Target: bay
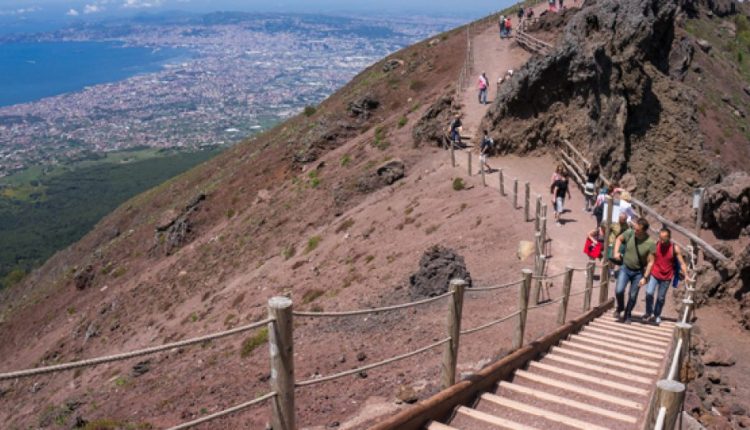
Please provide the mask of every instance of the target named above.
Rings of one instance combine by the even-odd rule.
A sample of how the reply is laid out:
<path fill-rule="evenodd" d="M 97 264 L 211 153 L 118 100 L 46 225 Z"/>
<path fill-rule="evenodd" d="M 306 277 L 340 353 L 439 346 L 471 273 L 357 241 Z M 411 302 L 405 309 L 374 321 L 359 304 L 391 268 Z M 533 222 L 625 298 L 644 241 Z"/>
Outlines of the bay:
<path fill-rule="evenodd" d="M 24 42 L 0 44 L 0 106 L 5 106 L 33 101 L 43 98 L 81 90 L 87 86 L 118 81 L 140 74 L 158 71 L 166 64 L 182 61 L 190 57 L 190 52 L 184 49 L 170 48 L 154 48 L 126 46 L 117 42 Z"/>

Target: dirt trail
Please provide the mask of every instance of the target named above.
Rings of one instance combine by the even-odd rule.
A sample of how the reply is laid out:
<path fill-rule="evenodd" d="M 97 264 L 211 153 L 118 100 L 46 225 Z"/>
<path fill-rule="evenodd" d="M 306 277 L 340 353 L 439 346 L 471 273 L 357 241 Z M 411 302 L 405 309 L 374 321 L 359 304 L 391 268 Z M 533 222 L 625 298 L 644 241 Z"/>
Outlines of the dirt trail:
<path fill-rule="evenodd" d="M 523 157 L 508 155 L 488 159 L 489 168 L 503 170 L 505 179 L 505 190 L 510 200 L 514 177 L 519 179 L 519 206 L 523 205 L 524 182 L 530 182 L 532 218 L 537 194 L 548 207 L 547 229 L 549 238 L 548 249 L 549 262 L 547 274 L 555 274 L 564 271 L 567 264 L 579 268 L 585 267 L 588 260 L 582 251 L 586 236 L 596 225 L 594 217 L 584 210 L 584 195 L 576 186 L 571 187 L 572 198 L 565 202 L 567 211 L 561 218 L 562 226 L 554 224 L 551 198 L 549 190 L 551 175 L 557 163 L 553 156 Z M 479 142 L 480 132 L 477 128 L 489 106 L 478 103 L 478 93 L 476 82 L 480 73 L 485 72 L 490 82 L 488 101 L 492 102 L 496 93 L 497 79 L 509 69 L 518 70 L 532 55 L 519 46 L 514 39 L 500 39 L 496 27 L 492 26 L 473 37 L 474 52 L 473 79 L 461 95 L 464 130 L 465 135 L 473 136 L 473 142 Z M 478 151 L 472 148 L 456 153 L 457 168 L 466 171 L 467 151 L 472 151 L 472 174 L 475 181 L 480 182 Z M 676 313 L 671 300 L 667 300 L 664 313 L 665 318 L 676 318 Z M 639 293 L 639 303 L 633 314 L 638 315 L 644 311 L 645 291 Z M 486 177 L 489 187 L 500 188 L 496 172 Z M 583 288 L 584 277 L 581 273 L 574 282 L 573 292 Z M 544 10 L 545 4 L 534 7 L 537 16 Z M 613 296 L 614 284 L 611 280 L 609 291 Z"/>

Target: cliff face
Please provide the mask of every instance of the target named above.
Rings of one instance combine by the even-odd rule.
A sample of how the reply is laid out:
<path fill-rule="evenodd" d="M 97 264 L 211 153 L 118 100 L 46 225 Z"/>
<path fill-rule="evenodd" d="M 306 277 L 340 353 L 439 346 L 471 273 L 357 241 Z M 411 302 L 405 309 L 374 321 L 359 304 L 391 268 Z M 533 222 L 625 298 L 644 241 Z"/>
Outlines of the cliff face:
<path fill-rule="evenodd" d="M 695 91 L 673 77 L 684 65 L 686 55 L 675 41 L 675 19 L 678 9 L 675 2 L 662 0 L 638 0 L 632 1 L 601 0 L 586 2 L 581 11 L 570 18 L 562 34 L 562 41 L 551 55 L 533 58 L 501 91 L 497 101 L 485 118 L 483 125 L 495 130 L 503 151 L 529 151 L 567 139 L 601 165 L 605 174 L 616 179 L 633 172 L 637 179 L 638 194 L 649 200 L 658 200 L 677 190 L 685 191 L 696 185 L 715 183 L 720 171 L 703 155 L 703 140 L 699 132 Z"/>

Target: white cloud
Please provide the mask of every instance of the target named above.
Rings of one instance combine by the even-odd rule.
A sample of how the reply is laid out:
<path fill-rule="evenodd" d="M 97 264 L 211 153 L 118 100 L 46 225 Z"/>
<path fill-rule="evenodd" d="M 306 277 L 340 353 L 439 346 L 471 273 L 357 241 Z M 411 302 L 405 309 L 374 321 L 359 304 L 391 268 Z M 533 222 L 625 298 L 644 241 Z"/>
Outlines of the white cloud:
<path fill-rule="evenodd" d="M 84 6 L 83 13 L 86 14 L 97 13 L 103 11 L 104 9 L 103 7 L 98 5 L 99 4 L 88 4 Z"/>
<path fill-rule="evenodd" d="M 72 7 L 66 14 L 66 15 L 71 16 L 78 16 L 80 14 L 76 9 L 72 9 Z"/>
<path fill-rule="evenodd" d="M 163 0 L 125 0 L 121 7 L 128 8 L 148 8 L 161 6 Z"/>
<path fill-rule="evenodd" d="M 6 16 L 23 15 L 39 11 L 41 10 L 41 8 L 36 6 L 31 6 L 33 7 L 21 8 L 13 10 L 0 10 L 0 16 Z"/>

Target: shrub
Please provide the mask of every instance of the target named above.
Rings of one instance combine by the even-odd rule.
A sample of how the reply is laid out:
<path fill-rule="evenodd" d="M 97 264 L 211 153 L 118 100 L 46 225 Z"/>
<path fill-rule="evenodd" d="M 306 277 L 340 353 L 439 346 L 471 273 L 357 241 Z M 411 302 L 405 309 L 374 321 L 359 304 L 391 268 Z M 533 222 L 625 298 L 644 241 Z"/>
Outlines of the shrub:
<path fill-rule="evenodd" d="M 305 254 L 309 253 L 315 250 L 318 246 L 321 241 L 321 237 L 316 235 L 312 237 L 308 240 L 307 245 L 305 250 Z"/>
<path fill-rule="evenodd" d="M 248 338 L 242 343 L 240 351 L 240 357 L 245 358 L 249 356 L 255 349 L 264 344 L 268 341 L 268 330 L 265 326 L 256 332 L 256 334 Z"/>
<path fill-rule="evenodd" d="M 316 113 L 317 109 L 313 106 L 311 106 L 309 105 L 305 107 L 303 112 L 306 117 L 310 117 Z"/>
<path fill-rule="evenodd" d="M 122 267 L 119 267 L 112 272 L 112 277 L 117 278 L 118 278 L 124 275 L 127 271 L 127 269 L 126 268 L 121 266 Z"/>
<path fill-rule="evenodd" d="M 398 128 L 402 128 L 403 127 L 407 124 L 408 120 L 409 119 L 405 116 L 403 116 L 399 119 L 398 124 Z"/>
<path fill-rule="evenodd" d="M 290 244 L 286 246 L 282 252 L 282 256 L 283 256 L 285 260 L 289 260 L 291 258 L 296 254 L 296 248 L 294 244 Z"/>
<path fill-rule="evenodd" d="M 346 167 L 351 161 L 351 157 L 347 154 L 343 154 L 340 160 L 340 164 L 342 167 Z"/>
<path fill-rule="evenodd" d="M 231 208 L 227 210 L 226 217 L 229 219 L 233 218 L 235 216 L 236 212 L 233 208 Z"/>
<path fill-rule="evenodd" d="M 309 179 L 308 183 L 311 188 L 317 188 L 320 184 L 320 179 L 318 176 L 318 172 L 317 170 L 313 170 L 308 173 L 308 177 Z"/>
<path fill-rule="evenodd" d="M 355 222 L 353 219 L 349 218 L 345 220 L 336 228 L 335 232 L 337 233 L 341 233 L 345 231 L 346 231 L 353 226 Z"/>
<path fill-rule="evenodd" d="M 465 189 L 465 184 L 462 178 L 454 178 L 452 185 L 454 191 L 460 191 Z"/>

